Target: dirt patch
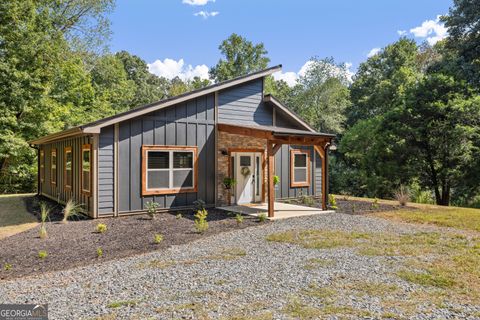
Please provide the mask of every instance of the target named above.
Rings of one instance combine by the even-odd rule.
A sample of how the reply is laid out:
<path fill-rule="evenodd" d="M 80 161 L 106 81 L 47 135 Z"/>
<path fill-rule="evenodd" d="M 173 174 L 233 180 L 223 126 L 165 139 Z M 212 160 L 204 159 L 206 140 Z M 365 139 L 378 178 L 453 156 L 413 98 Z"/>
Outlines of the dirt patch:
<path fill-rule="evenodd" d="M 61 219 L 61 206 L 53 210 L 52 221 L 46 224 L 48 237 L 40 240 L 39 233 L 39 226 L 7 238 L 0 240 L 0 246 L 2 250 L 0 257 L 0 279 L 9 279 L 52 271 L 63 270 L 71 268 L 158 250 L 162 250 L 171 246 L 190 242 L 219 233 L 236 229 L 240 229 L 260 224 L 256 218 L 245 216 L 242 223 L 238 224 L 233 216 L 218 210 L 209 210 L 207 220 L 210 228 L 203 234 L 195 232 L 193 211 L 183 211 L 179 217 L 178 212 L 168 213 L 160 213 L 153 221 L 146 215 L 141 215 L 93 220 L 89 219 L 74 221 L 63 224 L 57 221 Z M 103 233 L 96 233 L 96 227 L 99 222 L 107 225 L 107 231 Z M 163 240 L 158 244 L 154 243 L 155 234 L 162 234 Z M 47 252 L 47 257 L 40 259 L 38 253 L 43 250 Z M 35 212 L 35 203 L 29 203 L 29 208 Z M 98 258 L 97 248 L 103 251 L 102 257 Z"/>
<path fill-rule="evenodd" d="M 412 210 L 416 210 L 415 207 L 408 206 L 404 206 L 382 203 L 382 202 L 355 200 L 357 199 L 351 199 L 347 197 L 336 197 L 337 209 L 335 210 L 342 213 L 351 214 L 365 214 L 377 212 L 392 211 L 403 209 Z M 318 208 L 322 207 L 321 199 L 317 198 L 309 197 L 300 197 L 302 198 L 282 200 L 283 202 L 312 207 Z"/>

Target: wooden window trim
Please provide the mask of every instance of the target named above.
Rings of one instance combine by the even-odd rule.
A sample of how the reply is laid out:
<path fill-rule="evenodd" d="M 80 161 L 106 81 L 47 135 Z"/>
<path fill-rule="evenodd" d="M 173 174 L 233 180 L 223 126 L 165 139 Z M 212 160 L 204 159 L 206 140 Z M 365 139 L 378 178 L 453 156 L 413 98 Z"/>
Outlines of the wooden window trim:
<path fill-rule="evenodd" d="M 66 165 L 67 159 L 67 153 L 71 153 L 72 155 L 71 157 L 72 161 L 70 173 L 72 182 L 73 184 L 73 156 L 72 147 L 70 146 L 64 147 L 63 171 L 64 186 L 65 190 L 66 190 L 70 191 L 72 187 L 71 185 L 67 185 L 67 169 Z"/>
<path fill-rule="evenodd" d="M 171 194 L 193 192 L 197 192 L 198 188 L 198 146 L 175 146 L 153 145 L 142 145 L 141 155 L 142 159 L 142 196 L 151 195 Z M 193 187 L 187 188 L 178 188 L 150 190 L 147 189 L 147 151 L 189 151 L 193 152 L 193 158 L 194 162 L 193 167 L 193 177 L 194 183 Z"/>
<path fill-rule="evenodd" d="M 40 181 L 42 184 L 45 180 L 45 154 L 44 149 L 40 149 L 39 152 L 39 157 L 40 165 L 39 163 L 40 177 Z"/>
<path fill-rule="evenodd" d="M 81 192 L 86 195 L 89 196 L 91 195 L 92 179 L 92 148 L 91 144 L 83 144 L 81 149 L 80 168 L 81 173 L 80 178 L 80 180 Z M 89 157 L 90 166 L 89 177 L 90 175 L 89 185 L 89 189 L 87 190 L 82 187 L 84 187 L 83 182 L 84 177 L 83 162 L 83 154 L 86 149 L 90 152 L 90 159 Z"/>
<path fill-rule="evenodd" d="M 311 176 L 311 166 L 310 159 L 311 153 L 309 150 L 299 149 L 291 149 L 290 152 L 290 185 L 292 188 L 301 187 L 308 187 L 310 186 Z M 294 175 L 294 158 L 296 154 L 305 154 L 306 156 L 307 172 L 307 181 L 305 182 L 295 182 Z"/>
<path fill-rule="evenodd" d="M 56 185 L 57 183 L 58 164 L 57 150 L 56 148 L 52 148 L 51 150 L 50 167 L 50 180 L 51 184 Z M 55 174 L 53 174 L 53 159 L 55 156 Z M 55 179 L 52 179 L 53 178 Z"/>

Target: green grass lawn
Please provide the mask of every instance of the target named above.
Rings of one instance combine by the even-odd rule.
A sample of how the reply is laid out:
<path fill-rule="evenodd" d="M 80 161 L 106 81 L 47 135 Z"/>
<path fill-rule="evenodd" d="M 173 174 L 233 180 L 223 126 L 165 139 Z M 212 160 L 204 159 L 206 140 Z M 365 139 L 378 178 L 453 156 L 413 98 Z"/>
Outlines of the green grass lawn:
<path fill-rule="evenodd" d="M 457 207 L 451 207 L 413 203 L 408 203 L 408 206 L 416 208 L 418 210 L 401 210 L 381 212 L 372 213 L 371 215 L 393 220 L 410 223 L 423 224 L 431 224 L 443 227 L 448 227 L 465 230 L 470 230 L 480 232 L 480 209 Z M 375 200 L 369 198 L 347 197 L 350 199 L 369 202 L 373 202 Z M 391 200 L 379 200 L 379 203 L 392 204 L 398 205 L 398 202 Z M 336 195 L 337 199 L 344 197 Z"/>
<path fill-rule="evenodd" d="M 37 219 L 31 214 L 27 210 L 24 199 L 33 195 L 34 194 L 16 194 L 12 195 L 0 195 L 0 239 L 7 237 L 34 227 L 38 224 Z"/>

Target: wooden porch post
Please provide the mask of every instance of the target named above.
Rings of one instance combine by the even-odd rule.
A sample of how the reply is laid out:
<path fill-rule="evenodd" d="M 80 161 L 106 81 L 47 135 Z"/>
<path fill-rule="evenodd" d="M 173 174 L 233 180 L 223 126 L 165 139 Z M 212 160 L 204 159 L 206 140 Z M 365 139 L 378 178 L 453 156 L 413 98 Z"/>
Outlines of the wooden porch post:
<path fill-rule="evenodd" d="M 274 167 L 274 154 L 273 145 L 271 141 L 267 141 L 267 170 L 268 192 L 268 217 L 274 217 L 274 198 L 275 200 L 274 187 L 273 176 L 274 170 L 273 165 Z"/>

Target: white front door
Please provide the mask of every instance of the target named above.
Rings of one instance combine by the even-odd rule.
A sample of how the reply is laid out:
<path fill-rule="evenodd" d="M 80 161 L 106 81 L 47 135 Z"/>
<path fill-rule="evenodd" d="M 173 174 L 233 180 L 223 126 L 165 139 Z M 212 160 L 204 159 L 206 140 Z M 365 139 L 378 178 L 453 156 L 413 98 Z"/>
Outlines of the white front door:
<path fill-rule="evenodd" d="M 261 201 L 262 176 L 261 165 L 261 153 L 237 152 L 234 156 L 235 170 L 235 174 L 237 182 L 235 193 L 236 203 L 239 204 L 243 204 Z"/>

